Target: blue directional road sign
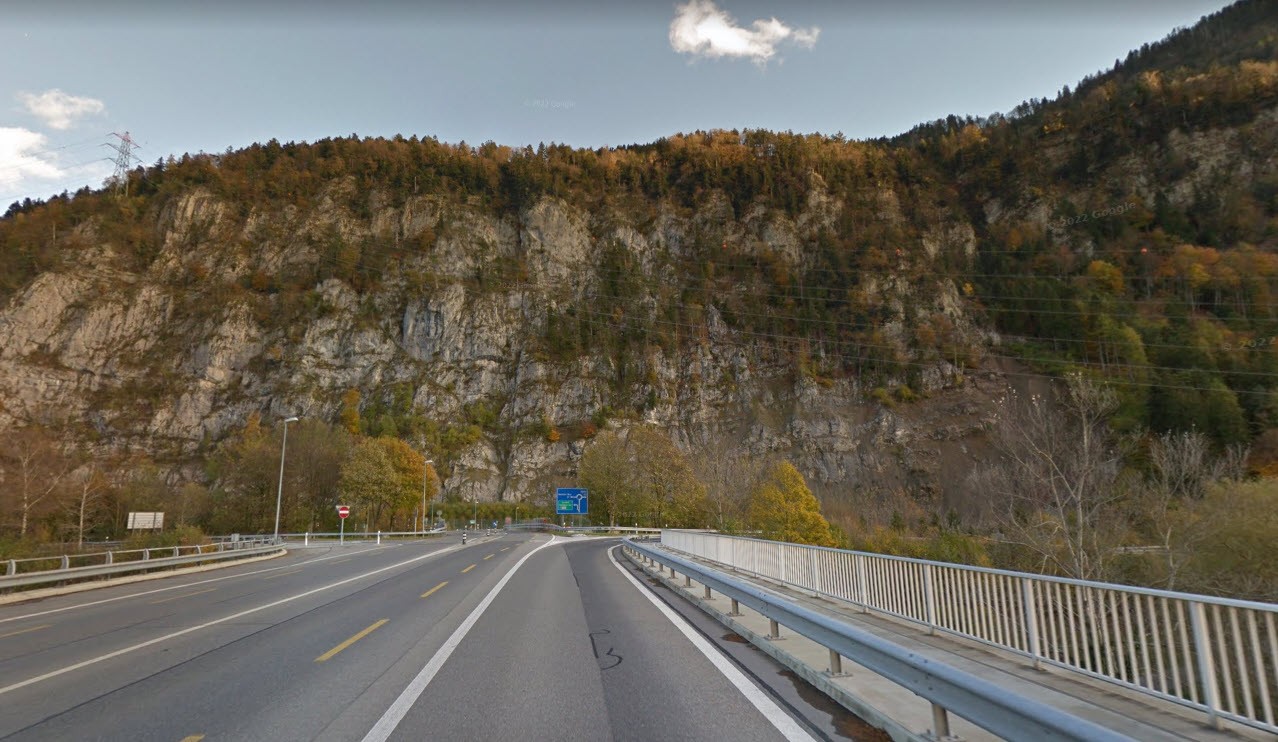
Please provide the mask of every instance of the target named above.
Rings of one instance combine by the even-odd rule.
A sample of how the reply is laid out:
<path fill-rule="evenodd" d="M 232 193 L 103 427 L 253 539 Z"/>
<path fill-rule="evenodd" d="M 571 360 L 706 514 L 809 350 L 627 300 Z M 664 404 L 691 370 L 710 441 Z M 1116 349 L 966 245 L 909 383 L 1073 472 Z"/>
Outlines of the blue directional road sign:
<path fill-rule="evenodd" d="M 588 490 L 579 488 L 557 488 L 556 493 L 556 514 L 561 515 L 581 515 L 588 514 Z"/>

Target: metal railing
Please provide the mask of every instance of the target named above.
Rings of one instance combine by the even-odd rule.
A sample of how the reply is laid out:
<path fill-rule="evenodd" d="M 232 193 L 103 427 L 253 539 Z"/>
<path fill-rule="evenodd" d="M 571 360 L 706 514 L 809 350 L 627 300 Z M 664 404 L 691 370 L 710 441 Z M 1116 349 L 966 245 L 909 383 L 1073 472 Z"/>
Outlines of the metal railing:
<path fill-rule="evenodd" d="M 279 537 L 283 540 L 303 540 L 304 544 L 309 545 L 312 540 L 321 541 L 341 540 L 354 542 L 375 541 L 380 544 L 382 538 L 421 538 L 449 533 L 445 528 L 425 531 L 403 531 L 399 532 L 385 531 L 352 531 L 281 533 Z"/>
<path fill-rule="evenodd" d="M 626 539 L 625 547 L 633 558 L 665 567 L 697 580 L 705 587 L 707 598 L 714 589 L 733 600 L 733 613 L 743 604 L 771 620 L 774 639 L 782 626 L 812 640 L 828 649 L 835 667 L 835 657 L 845 657 L 919 695 L 933 704 L 934 738 L 943 739 L 949 736 L 947 712 L 952 712 L 1005 739 L 1044 739 L 1086 742 L 1131 741 L 1129 737 L 940 662 L 925 657 L 871 633 L 802 606 L 720 572 L 633 539 Z"/>
<path fill-rule="evenodd" d="M 1078 672 L 1203 711 L 1213 727 L 1223 718 L 1277 734 L 1278 696 L 1278 605 L 1051 577 L 908 558 L 694 532 L 663 531 L 662 545 L 747 573 L 923 625 L 930 630 L 957 635 L 1026 656 L 1038 667 L 1045 664 Z"/>
<path fill-rule="evenodd" d="M 282 547 L 270 537 L 231 541 L 221 541 L 205 544 L 110 551 L 4 560 L 4 575 L 0 576 L 0 590 L 9 588 L 117 574 L 268 553 Z"/>

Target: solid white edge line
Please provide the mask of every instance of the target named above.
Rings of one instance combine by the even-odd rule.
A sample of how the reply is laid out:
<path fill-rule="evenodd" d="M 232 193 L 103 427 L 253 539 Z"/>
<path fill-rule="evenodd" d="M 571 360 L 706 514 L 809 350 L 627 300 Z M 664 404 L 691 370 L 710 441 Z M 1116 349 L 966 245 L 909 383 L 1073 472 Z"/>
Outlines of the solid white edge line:
<path fill-rule="evenodd" d="M 534 549 L 518 561 L 503 577 L 449 637 L 435 654 L 406 687 L 363 738 L 362 742 L 385 742 L 394 731 L 474 625 L 521 566 L 539 551 L 554 544 L 558 537 L 552 536 L 551 540 Z"/>
<path fill-rule="evenodd" d="M 24 680 L 0 688 L 0 695 L 62 675 L 110 659 L 187 634 L 230 621 L 264 610 L 284 604 L 390 570 L 410 564 L 460 548 L 459 546 L 442 549 L 417 557 L 351 577 L 279 600 L 155 638 Z"/>
<path fill-rule="evenodd" d="M 743 695 L 788 741 L 816 742 L 814 738 L 768 696 L 753 683 L 716 648 L 707 641 L 681 616 L 658 598 L 622 566 L 613 553 L 621 546 L 615 546 L 608 550 L 612 563 L 634 586 L 637 590 L 655 606 Z"/>

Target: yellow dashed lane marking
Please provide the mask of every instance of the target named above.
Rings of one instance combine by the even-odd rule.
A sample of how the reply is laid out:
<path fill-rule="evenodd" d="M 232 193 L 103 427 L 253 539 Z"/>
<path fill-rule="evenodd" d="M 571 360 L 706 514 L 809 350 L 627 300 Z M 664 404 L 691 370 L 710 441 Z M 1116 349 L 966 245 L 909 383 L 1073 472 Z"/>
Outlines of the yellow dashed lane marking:
<path fill-rule="evenodd" d="M 443 587 L 448 584 L 446 581 L 440 583 L 426 592 L 420 595 L 421 598 L 425 598 L 429 596 Z"/>
<path fill-rule="evenodd" d="M 300 569 L 284 572 L 274 575 L 269 576 L 262 579 L 274 579 L 280 577 L 295 574 L 303 571 Z"/>
<path fill-rule="evenodd" d="M 206 593 L 216 590 L 216 588 L 209 588 L 207 589 L 198 591 L 191 593 L 175 596 L 154 601 L 151 601 L 151 604 L 159 604 Z"/>
<path fill-rule="evenodd" d="M 190 735 L 182 739 L 180 742 L 199 742 L 205 738 L 205 735 L 201 734 L 193 734 L 195 735 Z"/>
<path fill-rule="evenodd" d="M 475 568 L 476 564 L 472 564 L 465 568 L 461 571 L 463 574 Z"/>
<path fill-rule="evenodd" d="M 40 630 L 50 627 L 53 624 L 46 624 L 1 634 L 0 633 L 0 638 L 3 638 L 15 636 Z"/>
<path fill-rule="evenodd" d="M 314 662 L 324 662 L 336 655 L 353 644 L 387 623 L 389 619 L 381 619 L 373 624 L 354 635 L 327 652 L 316 658 Z"/>
<path fill-rule="evenodd" d="M 490 554 L 482 558 L 485 560 L 491 559 L 496 554 Z"/>

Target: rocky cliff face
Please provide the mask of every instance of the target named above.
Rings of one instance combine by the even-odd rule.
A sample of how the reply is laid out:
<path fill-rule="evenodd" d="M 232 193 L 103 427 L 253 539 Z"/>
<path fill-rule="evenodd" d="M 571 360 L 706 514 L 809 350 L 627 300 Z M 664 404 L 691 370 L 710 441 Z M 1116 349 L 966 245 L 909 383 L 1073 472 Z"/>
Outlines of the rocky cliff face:
<path fill-rule="evenodd" d="M 710 306 L 700 339 L 673 351 L 652 344 L 634 364 L 643 374 L 620 388 L 618 359 L 601 347 L 564 361 L 542 351 L 548 311 L 584 301 L 591 322 L 609 323 L 610 306 L 594 306 L 590 297 L 607 275 L 599 270 L 602 244 L 623 250 L 645 283 L 659 285 L 687 251 L 699 222 L 717 222 L 726 238 L 772 250 L 797 267 L 806 259 L 802 244 L 836 217 L 841 204 L 817 189 L 797 219 L 759 208 L 735 219 L 725 201 L 712 199 L 694 214 L 663 208 L 642 223 L 619 213 L 587 214 L 548 197 L 525 209 L 518 224 L 487 215 L 480 209 L 419 197 L 358 216 L 338 205 L 349 184 L 338 182 L 310 210 L 244 214 L 199 188 L 163 205 L 154 217 L 161 238 L 158 253 L 143 270 L 131 269 L 89 221 L 77 229 L 78 254 L 68 270 L 40 275 L 0 313 L 0 390 L 5 424 L 30 420 L 50 410 L 88 422 L 108 445 L 138 447 L 178 464 L 240 427 L 251 412 L 336 418 L 342 392 L 357 387 L 371 401 L 393 386 L 410 389 L 414 408 L 442 424 L 464 420 L 469 407 L 481 402 L 497 412 L 480 436 L 444 461 L 445 492 L 488 499 L 524 499 L 571 475 L 587 441 L 579 434 L 591 418 L 622 427 L 641 422 L 662 425 L 687 449 L 703 447 L 787 456 L 822 490 L 839 491 L 869 482 L 942 491 L 940 472 L 916 444 L 935 439 L 961 443 L 981 427 L 983 394 L 971 380 L 960 389 L 957 369 L 941 361 L 921 374 L 932 400 L 897 410 L 869 400 L 856 379 L 815 379 L 797 372 L 766 340 L 733 332 Z M 416 245 L 431 230 L 438 234 L 428 248 L 406 250 L 399 264 L 386 270 L 376 291 L 362 292 L 340 279 L 325 279 L 304 298 L 304 309 L 281 324 L 279 296 L 227 288 L 257 272 L 324 261 L 316 243 L 335 235 L 350 243 L 379 237 Z M 926 295 L 887 276 L 868 289 L 899 316 L 906 301 L 949 316 L 978 340 L 985 335 L 967 316 L 953 287 L 939 281 Z M 962 223 L 931 231 L 919 248 L 930 254 L 974 249 L 973 229 Z M 503 261 L 518 261 L 525 273 L 494 288 L 476 285 L 475 276 Z M 548 424 L 565 432 L 561 437 L 522 433 Z M 894 193 L 880 194 L 886 219 L 896 209 Z M 657 297 L 645 296 L 638 305 L 657 313 Z"/>

